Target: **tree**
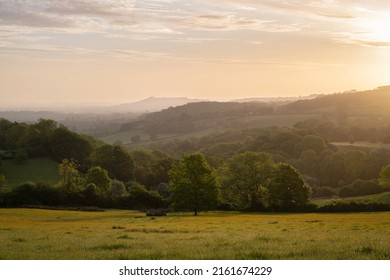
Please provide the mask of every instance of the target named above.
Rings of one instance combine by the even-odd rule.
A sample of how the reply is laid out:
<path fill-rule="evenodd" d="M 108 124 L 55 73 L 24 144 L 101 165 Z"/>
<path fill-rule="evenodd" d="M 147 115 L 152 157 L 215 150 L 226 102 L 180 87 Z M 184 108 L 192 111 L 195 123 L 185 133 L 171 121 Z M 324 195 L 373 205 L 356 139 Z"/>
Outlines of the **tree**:
<path fill-rule="evenodd" d="M 271 207 L 275 210 L 289 210 L 296 209 L 308 204 L 310 197 L 311 190 L 309 186 L 305 183 L 303 178 L 299 171 L 289 164 L 284 163 L 280 163 L 277 167 L 274 175 L 272 179 L 268 185 L 269 193 L 269 202 Z"/>
<path fill-rule="evenodd" d="M 267 205 L 267 190 L 265 189 L 267 181 L 271 178 L 274 172 L 275 165 L 269 155 L 264 153 L 246 152 L 232 157 L 222 169 L 222 191 L 225 199 L 227 199 L 235 204 L 241 209 L 261 210 Z"/>
<path fill-rule="evenodd" d="M 360 178 L 362 175 L 364 170 L 366 159 L 366 154 L 361 151 L 353 150 L 346 152 L 345 159 L 345 168 L 346 174 L 345 179 L 346 179 L 348 183 L 352 182 L 356 179 Z"/>
<path fill-rule="evenodd" d="M 390 164 L 388 164 L 381 169 L 379 179 L 379 185 L 384 188 L 390 188 Z"/>
<path fill-rule="evenodd" d="M 92 150 L 92 145 L 89 141 L 78 134 L 70 131 L 64 127 L 60 127 L 55 129 L 50 139 L 50 144 L 52 151 L 54 159 L 60 161 L 64 159 L 74 159 L 83 166 L 85 162 L 89 157 Z"/>
<path fill-rule="evenodd" d="M 346 173 L 345 161 L 345 157 L 343 153 L 341 152 L 336 152 L 331 155 L 328 160 L 325 160 L 321 169 L 322 173 L 322 182 L 327 185 L 332 187 L 336 187 L 343 184 L 343 180 Z"/>
<path fill-rule="evenodd" d="M 125 196 L 127 193 L 127 191 L 125 185 L 122 181 L 116 180 L 115 179 L 111 181 L 112 187 L 112 194 L 114 198 Z"/>
<path fill-rule="evenodd" d="M 212 209 L 217 206 L 219 195 L 219 191 L 215 173 L 214 172 L 207 162 L 203 154 L 196 153 L 194 154 L 185 155 L 178 163 L 173 165 L 172 169 L 169 171 L 170 185 L 170 190 L 172 193 L 172 197 L 173 207 L 176 209 L 190 210 L 194 211 L 194 215 L 198 215 L 199 211 Z"/>
<path fill-rule="evenodd" d="M 104 145 L 95 150 L 95 151 L 92 155 L 92 161 L 94 165 L 99 166 L 107 170 L 110 178 L 117 179 L 125 182 L 130 181 L 134 178 L 134 174 L 135 164 L 133 159 L 123 148 L 119 146 Z"/>
<path fill-rule="evenodd" d="M 84 183 L 87 187 L 90 184 L 94 184 L 96 187 L 96 194 L 104 198 L 108 197 L 112 190 L 112 184 L 110 179 L 108 176 L 108 171 L 98 166 L 95 166 L 90 168 L 87 172 L 84 182 Z"/>
<path fill-rule="evenodd" d="M 58 185 L 59 187 L 63 189 L 66 194 L 71 194 L 76 193 L 79 191 L 80 179 L 79 173 L 77 169 L 77 164 L 74 162 L 67 159 L 64 159 L 59 166 L 59 171 L 60 179 Z"/>
<path fill-rule="evenodd" d="M 305 135 L 300 142 L 295 145 L 296 154 L 299 155 L 304 151 L 306 150 L 310 150 L 314 151 L 318 154 L 325 149 L 327 145 L 326 144 L 325 140 L 321 137 L 314 135 Z"/>
<path fill-rule="evenodd" d="M 150 191 L 144 186 L 136 182 L 131 182 L 128 187 L 129 191 L 129 195 L 126 200 L 127 200 L 127 207 L 133 209 L 137 209 L 160 208 L 165 206 L 165 201 L 158 193 L 154 191 Z"/>

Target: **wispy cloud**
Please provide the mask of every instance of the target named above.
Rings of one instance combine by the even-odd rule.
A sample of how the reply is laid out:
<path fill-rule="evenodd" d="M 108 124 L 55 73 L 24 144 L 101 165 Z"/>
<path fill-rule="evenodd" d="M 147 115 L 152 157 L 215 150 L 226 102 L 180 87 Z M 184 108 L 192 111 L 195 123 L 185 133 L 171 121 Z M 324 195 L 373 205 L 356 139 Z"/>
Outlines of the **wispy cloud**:
<path fill-rule="evenodd" d="M 368 41 L 356 40 L 355 42 L 364 46 L 377 47 L 390 47 L 390 41 Z"/>
<path fill-rule="evenodd" d="M 366 17 L 375 18 L 378 12 L 389 16 L 390 4 L 375 0 L 342 1 L 332 0 L 287 0 L 283 1 L 263 0 L 218 0 L 214 1 L 200 0 L 195 1 L 163 0 L 144 1 L 140 0 L 98 0 L 94 1 L 74 0 L 65 1 L 57 0 L 48 0 L 36 1 L 26 0 L 14 1 L 0 0 L 0 44 L 9 46 L 1 51 L 8 52 L 14 47 L 18 51 L 46 50 L 50 52 L 73 52 L 77 55 L 83 50 L 92 55 L 97 52 L 128 48 L 138 52 L 122 53 L 113 51 L 111 56 L 154 57 L 162 57 L 162 54 L 173 53 L 178 44 L 195 45 L 210 44 L 223 41 L 237 44 L 240 41 L 264 47 L 272 48 L 272 44 L 281 44 L 284 35 L 300 32 L 300 39 L 309 40 L 320 35 L 330 41 L 369 47 L 389 47 L 390 41 L 381 35 L 375 34 L 375 27 L 370 27 L 369 24 L 359 25 Z M 95 45 L 81 42 L 75 38 L 79 34 L 88 34 Z M 144 54 L 143 49 L 146 45 L 154 52 Z M 265 40 L 274 34 L 276 40 Z M 60 36 L 68 36 L 66 42 L 61 44 L 64 40 Z M 150 41 L 158 41 L 162 44 L 150 44 Z"/>

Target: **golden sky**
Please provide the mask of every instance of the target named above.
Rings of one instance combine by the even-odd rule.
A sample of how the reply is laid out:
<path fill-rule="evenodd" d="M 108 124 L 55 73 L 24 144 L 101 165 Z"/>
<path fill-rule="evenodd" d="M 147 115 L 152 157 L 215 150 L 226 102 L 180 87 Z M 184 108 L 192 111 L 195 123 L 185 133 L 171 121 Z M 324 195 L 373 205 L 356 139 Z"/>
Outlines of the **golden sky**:
<path fill-rule="evenodd" d="M 139 100 L 151 96 L 184 96 L 203 99 L 224 100 L 248 97 L 275 96 L 289 96 L 339 92 L 354 89 L 368 89 L 390 84 L 390 1 L 340 0 L 287 0 L 283 1 L 263 0 L 188 0 L 184 1 L 169 0 L 135 1 L 113 0 L 81 1 L 47 0 L 36 1 L 32 0 L 0 0 L 0 105 L 27 103 L 45 104 L 50 103 L 121 103 Z"/>

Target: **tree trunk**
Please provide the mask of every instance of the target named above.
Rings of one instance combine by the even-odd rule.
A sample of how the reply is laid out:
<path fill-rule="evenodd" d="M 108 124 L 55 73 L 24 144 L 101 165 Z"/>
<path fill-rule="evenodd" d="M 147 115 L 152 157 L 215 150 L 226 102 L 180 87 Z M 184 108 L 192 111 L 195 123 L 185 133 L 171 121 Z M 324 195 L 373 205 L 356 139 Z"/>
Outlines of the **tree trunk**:
<path fill-rule="evenodd" d="M 198 210 L 196 208 L 194 211 L 194 215 L 197 216 L 198 214 Z"/>

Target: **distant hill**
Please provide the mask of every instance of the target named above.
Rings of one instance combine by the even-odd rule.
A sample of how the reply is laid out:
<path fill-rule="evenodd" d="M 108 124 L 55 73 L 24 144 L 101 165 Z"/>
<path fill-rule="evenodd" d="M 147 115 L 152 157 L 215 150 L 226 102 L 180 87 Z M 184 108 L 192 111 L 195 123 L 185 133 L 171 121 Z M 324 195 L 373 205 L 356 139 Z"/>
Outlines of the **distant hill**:
<path fill-rule="evenodd" d="M 282 115 L 275 113 L 279 105 L 271 103 L 251 102 L 196 102 L 180 106 L 170 108 L 157 112 L 150 113 L 140 116 L 135 120 L 122 124 L 119 130 L 115 133 L 105 135 L 99 139 L 111 143 L 119 142 L 127 145 L 167 139 L 186 137 L 196 137 L 208 134 L 212 132 L 227 129 L 238 129 L 259 127 L 280 126 L 293 126 L 296 122 L 310 118 L 312 115 L 302 115 L 296 114 L 293 116 L 288 114 Z"/>
<path fill-rule="evenodd" d="M 154 112 L 169 108 L 170 107 L 174 107 L 184 105 L 190 103 L 204 101 L 200 99 L 192 99 L 185 97 L 151 97 L 135 102 L 131 103 L 127 103 L 113 106 L 101 108 L 101 111 L 118 113 L 131 112 L 139 113 L 142 112 Z"/>
<path fill-rule="evenodd" d="M 301 100 L 287 104 L 280 109 L 281 112 L 288 113 L 317 113 L 342 111 L 352 115 L 377 115 L 382 114 L 386 115 L 390 114 L 390 86 L 382 86 L 384 87 L 379 87 L 373 90 L 361 91 L 352 91 L 327 95 L 322 95 L 310 100 Z"/>
<path fill-rule="evenodd" d="M 301 96 L 281 97 L 259 97 L 245 98 L 232 100 L 229 102 L 241 102 L 239 103 L 248 102 L 258 102 L 283 103 L 289 103 L 300 100 L 308 100 L 313 99 L 319 96 L 318 94 L 311 94 L 313 95 L 305 96 Z"/>

